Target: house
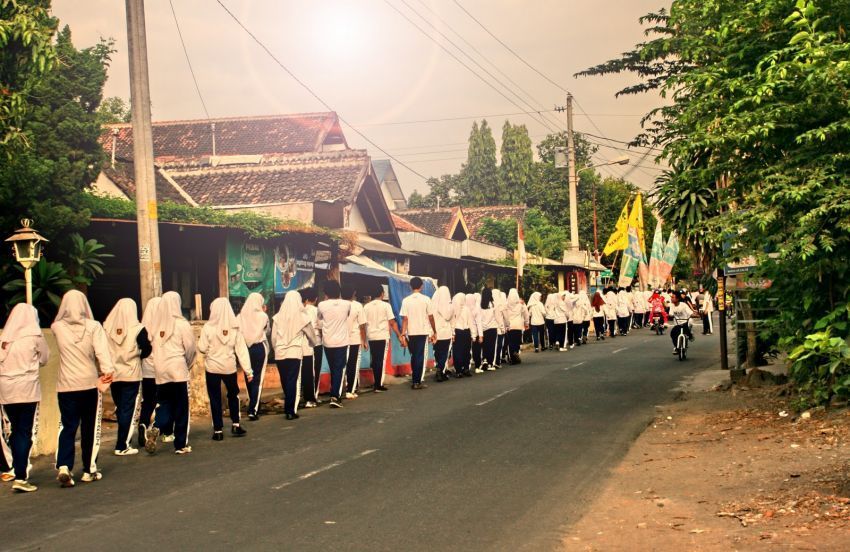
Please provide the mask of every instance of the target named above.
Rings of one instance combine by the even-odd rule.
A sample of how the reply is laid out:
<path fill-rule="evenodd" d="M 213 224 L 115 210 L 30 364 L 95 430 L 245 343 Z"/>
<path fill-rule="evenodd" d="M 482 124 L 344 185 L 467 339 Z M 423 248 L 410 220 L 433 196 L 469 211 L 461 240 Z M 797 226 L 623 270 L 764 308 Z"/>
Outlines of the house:
<path fill-rule="evenodd" d="M 390 160 L 386 159 L 372 160 L 374 173 L 384 195 L 388 207 L 391 211 L 398 210 L 403 210 L 407 208 L 407 200 L 400 186 L 399 181 L 393 168 Z"/>

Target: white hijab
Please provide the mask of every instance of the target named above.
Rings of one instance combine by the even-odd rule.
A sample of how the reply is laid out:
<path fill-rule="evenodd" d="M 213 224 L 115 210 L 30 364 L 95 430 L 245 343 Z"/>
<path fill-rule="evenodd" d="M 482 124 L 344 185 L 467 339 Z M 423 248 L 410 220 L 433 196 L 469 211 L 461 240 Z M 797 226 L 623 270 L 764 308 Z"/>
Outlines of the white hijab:
<path fill-rule="evenodd" d="M 455 317 L 459 317 L 462 313 L 463 308 L 467 305 L 467 295 L 463 293 L 458 293 L 453 296 L 452 303 L 453 313 Z"/>
<path fill-rule="evenodd" d="M 154 335 L 153 330 L 152 322 L 157 309 L 161 302 L 161 297 L 152 297 L 148 302 L 145 308 L 142 319 L 142 324 L 145 328 L 147 333 L 148 339 L 152 340 Z"/>
<path fill-rule="evenodd" d="M 63 297 L 57 315 L 51 328 L 55 330 L 68 332 L 73 336 L 74 342 L 79 343 L 84 338 L 86 329 L 86 320 L 93 320 L 93 316 L 86 296 L 81 292 L 77 290 L 70 290 Z"/>
<path fill-rule="evenodd" d="M 268 315 L 263 311 L 264 299 L 262 295 L 258 293 L 251 293 L 247 298 L 240 311 L 238 318 L 238 324 L 248 347 L 264 341 L 267 327 L 269 322 Z"/>
<path fill-rule="evenodd" d="M 532 293 L 527 304 L 527 306 L 529 309 L 534 306 L 538 304 L 541 304 L 541 300 L 542 294 L 539 292 L 535 292 L 533 293 Z"/>
<path fill-rule="evenodd" d="M 234 339 L 239 328 L 239 323 L 230 303 L 227 298 L 221 297 L 214 300 L 211 304 L 209 321 L 205 324 L 205 328 L 210 328 L 222 344 L 226 344 Z"/>
<path fill-rule="evenodd" d="M 453 311 L 452 304 L 452 300 L 448 286 L 440 286 L 435 293 L 432 300 L 434 311 L 446 321 L 451 321 Z"/>
<path fill-rule="evenodd" d="M 153 331 L 150 336 L 152 342 L 156 337 L 167 341 L 173 335 L 177 319 L 183 319 L 181 308 L 181 299 L 178 293 L 170 291 L 164 294 L 152 317 L 151 325 Z"/>
<path fill-rule="evenodd" d="M 493 302 L 494 308 L 502 307 L 506 305 L 506 298 L 504 293 L 497 289 L 493 289 L 492 294 L 493 292 Z"/>
<path fill-rule="evenodd" d="M 0 335 L 0 362 L 4 361 L 13 343 L 21 338 L 42 336 L 42 332 L 39 323 L 37 310 L 32 306 L 25 303 L 18 303 L 12 310 Z"/>
<path fill-rule="evenodd" d="M 506 301 L 507 309 L 510 313 L 516 314 L 521 312 L 522 306 L 518 292 L 516 288 L 511 288 L 508 293 Z"/>
<path fill-rule="evenodd" d="M 276 334 L 278 343 L 287 344 L 291 343 L 310 322 L 309 318 L 305 311 L 300 293 L 296 291 L 288 291 L 277 314 L 273 317 L 274 323 L 274 330 Z"/>
<path fill-rule="evenodd" d="M 122 298 L 116 304 L 105 320 L 104 324 L 104 328 L 109 339 L 119 346 L 123 344 L 128 335 L 132 336 L 131 339 L 136 339 L 143 326 L 138 319 L 137 306 L 134 300 L 129 298 Z"/>
<path fill-rule="evenodd" d="M 481 297 L 479 293 L 472 294 L 466 294 L 466 305 L 469 310 L 471 315 L 476 315 L 480 311 L 480 307 Z"/>
<path fill-rule="evenodd" d="M 580 293 L 578 294 L 577 303 L 576 301 L 577 306 L 586 307 L 590 308 L 590 301 L 588 295 L 585 293 Z"/>

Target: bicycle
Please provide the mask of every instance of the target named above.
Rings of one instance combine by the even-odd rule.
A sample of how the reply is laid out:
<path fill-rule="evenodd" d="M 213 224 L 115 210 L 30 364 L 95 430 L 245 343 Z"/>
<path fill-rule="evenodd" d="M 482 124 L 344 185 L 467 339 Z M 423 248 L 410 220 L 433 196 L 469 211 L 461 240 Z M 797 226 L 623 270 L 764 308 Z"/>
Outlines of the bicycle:
<path fill-rule="evenodd" d="M 659 313 L 655 313 L 652 317 L 651 330 L 655 332 L 657 336 L 658 335 L 663 335 L 665 326 L 663 320 L 663 316 Z"/>

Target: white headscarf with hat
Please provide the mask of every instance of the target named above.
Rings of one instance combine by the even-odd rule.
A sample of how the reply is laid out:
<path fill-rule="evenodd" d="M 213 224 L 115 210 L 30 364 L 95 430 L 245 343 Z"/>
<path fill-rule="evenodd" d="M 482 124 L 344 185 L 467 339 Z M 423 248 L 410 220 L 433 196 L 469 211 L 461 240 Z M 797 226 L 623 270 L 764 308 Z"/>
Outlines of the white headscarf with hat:
<path fill-rule="evenodd" d="M 18 303 L 12 310 L 0 335 L 0 362 L 4 361 L 11 347 L 14 342 L 26 337 L 35 337 L 42 336 L 37 310 L 29 304 L 23 303 Z"/>

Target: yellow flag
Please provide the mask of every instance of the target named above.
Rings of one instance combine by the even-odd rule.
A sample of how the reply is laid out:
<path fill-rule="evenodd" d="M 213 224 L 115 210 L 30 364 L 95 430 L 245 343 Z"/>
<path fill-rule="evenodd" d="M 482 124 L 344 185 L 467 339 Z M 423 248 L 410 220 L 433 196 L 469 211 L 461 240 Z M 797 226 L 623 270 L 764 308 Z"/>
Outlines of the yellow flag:
<path fill-rule="evenodd" d="M 628 199 L 615 226 L 614 231 L 610 237 L 603 251 L 603 255 L 609 255 L 614 251 L 627 249 L 628 245 L 629 208 L 629 203 Z"/>
<path fill-rule="evenodd" d="M 628 221 L 628 227 L 633 227 L 637 230 L 638 242 L 640 247 L 641 255 L 645 257 L 645 245 L 643 220 L 642 197 L 639 193 L 634 202 Z"/>

